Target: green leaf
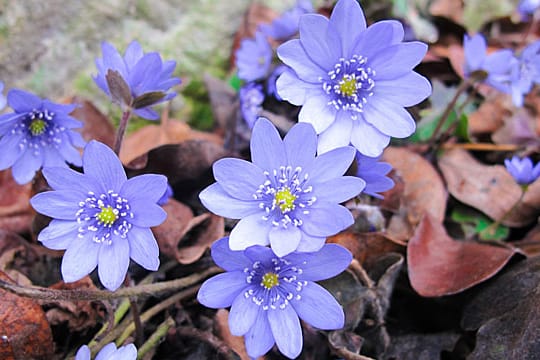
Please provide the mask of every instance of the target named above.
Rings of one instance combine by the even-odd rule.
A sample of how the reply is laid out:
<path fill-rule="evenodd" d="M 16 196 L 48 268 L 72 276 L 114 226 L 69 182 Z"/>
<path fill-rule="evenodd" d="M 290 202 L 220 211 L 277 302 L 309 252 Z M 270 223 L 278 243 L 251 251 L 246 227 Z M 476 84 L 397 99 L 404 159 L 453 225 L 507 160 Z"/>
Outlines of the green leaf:
<path fill-rule="evenodd" d="M 238 77 L 236 73 L 230 77 L 228 82 L 231 87 L 237 92 L 238 92 L 242 85 L 242 80 Z"/>
<path fill-rule="evenodd" d="M 515 8 L 515 1 L 511 0 L 465 0 L 464 5 L 463 22 L 465 27 L 469 33 L 475 33 L 485 24 L 495 19 L 511 15 Z"/>
<path fill-rule="evenodd" d="M 488 241 L 493 240 L 501 241 L 506 239 L 509 234 L 509 228 L 499 224 L 497 227 L 493 227 L 494 221 L 493 221 L 481 213 L 472 209 L 464 207 L 456 207 L 451 214 L 451 219 L 460 225 L 464 233 L 472 236 L 476 235 L 482 240 Z"/>

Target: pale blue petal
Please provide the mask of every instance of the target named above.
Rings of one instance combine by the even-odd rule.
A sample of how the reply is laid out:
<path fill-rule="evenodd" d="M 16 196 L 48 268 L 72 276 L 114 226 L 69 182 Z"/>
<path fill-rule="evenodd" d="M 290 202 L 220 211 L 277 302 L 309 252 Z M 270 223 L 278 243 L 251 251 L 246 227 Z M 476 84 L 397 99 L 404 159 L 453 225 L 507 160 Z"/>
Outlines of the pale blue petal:
<path fill-rule="evenodd" d="M 359 195 L 366 185 L 365 181 L 357 177 L 351 176 L 345 176 L 327 180 L 321 183 L 313 184 L 313 194 L 317 199 L 317 201 L 321 201 L 341 203 Z"/>
<path fill-rule="evenodd" d="M 321 92 L 322 88 L 320 84 L 314 84 L 305 82 L 299 79 L 297 75 L 292 70 L 288 69 L 283 72 L 276 81 L 276 87 L 278 95 L 284 100 L 286 100 L 294 105 L 302 105 L 308 100 L 306 100 L 311 94 Z"/>
<path fill-rule="evenodd" d="M 41 231 L 38 236 L 38 239 L 45 247 L 56 250 L 63 250 L 68 248 L 72 241 L 78 241 L 77 237 L 79 225 L 76 221 L 63 220 L 53 219 L 46 228 Z"/>
<path fill-rule="evenodd" d="M 337 110 L 332 106 L 328 105 L 329 97 L 322 91 L 320 93 L 314 94 L 308 97 L 306 101 L 303 105 L 298 116 L 299 122 L 306 122 L 312 124 L 317 134 L 319 134 L 325 130 L 335 121 Z"/>
<path fill-rule="evenodd" d="M 286 356 L 292 359 L 298 357 L 301 352 L 303 343 L 302 333 L 299 319 L 292 306 L 287 306 L 283 309 L 271 310 L 267 311 L 268 320 L 273 335 L 279 350 Z"/>
<path fill-rule="evenodd" d="M 319 281 L 334 277 L 344 271 L 349 265 L 352 260 L 352 253 L 345 248 L 336 244 L 325 244 L 319 251 L 311 253 L 294 253 L 287 256 L 288 260 L 294 263 L 302 263 L 302 279 L 309 281 Z"/>
<path fill-rule="evenodd" d="M 128 71 L 132 71 L 133 68 L 138 61 L 143 57 L 144 53 L 142 48 L 140 44 L 135 40 L 133 40 L 128 46 L 125 51 L 124 56 L 124 60 L 127 67 Z"/>
<path fill-rule="evenodd" d="M 258 202 L 254 200 L 248 201 L 240 200 L 232 197 L 225 191 L 219 183 L 214 183 L 199 193 L 199 197 L 202 203 L 207 209 L 216 214 L 225 217 L 236 219 L 242 218 L 255 213 L 260 213 L 261 211 L 258 206 Z"/>
<path fill-rule="evenodd" d="M 253 358 L 257 358 L 267 353 L 271 349 L 275 342 L 267 317 L 267 312 L 263 311 L 259 311 L 258 315 L 252 327 L 245 335 L 245 344 L 248 355 Z"/>
<path fill-rule="evenodd" d="M 242 200 L 253 200 L 253 196 L 258 189 L 266 180 L 266 178 L 263 173 L 263 170 L 254 164 L 244 160 L 232 158 L 223 158 L 214 163 L 213 168 L 214 177 L 224 190 L 233 197 Z"/>
<path fill-rule="evenodd" d="M 75 360 L 91 360 L 91 353 L 89 348 L 87 345 L 83 345 L 77 352 L 75 356 Z"/>
<path fill-rule="evenodd" d="M 391 137 L 404 138 L 413 134 L 416 128 L 416 124 L 409 112 L 400 105 L 397 104 L 382 98 L 377 99 L 377 101 L 372 101 L 367 104 L 364 110 L 364 119 L 369 123 L 375 127 L 382 133 Z"/>
<path fill-rule="evenodd" d="M 259 312 L 263 311 L 261 306 L 256 305 L 253 301 L 251 296 L 245 296 L 241 294 L 234 299 L 231 307 L 228 319 L 231 334 L 235 336 L 243 336 L 253 325 Z"/>
<path fill-rule="evenodd" d="M 75 238 L 74 240 L 66 250 L 62 258 L 61 271 L 64 282 L 73 282 L 79 280 L 93 271 L 97 265 L 99 250 L 102 245 L 91 240 L 91 236 L 80 238 Z"/>
<path fill-rule="evenodd" d="M 13 88 L 8 92 L 7 96 L 7 100 L 10 107 L 18 113 L 25 113 L 40 109 L 42 104 L 42 99 L 37 96 L 33 94 L 19 89 Z"/>
<path fill-rule="evenodd" d="M 204 282 L 198 292 L 197 299 L 204 306 L 211 308 L 224 308 L 229 307 L 237 296 L 244 297 L 243 293 L 247 286 L 246 275 L 241 271 L 233 271 L 216 275 Z"/>
<path fill-rule="evenodd" d="M 142 227 L 147 227 L 156 226 L 162 223 L 166 218 L 167 214 L 163 208 L 157 204 L 142 200 L 132 201 L 128 200 L 130 207 L 131 211 L 134 217 L 127 220 L 134 225 Z"/>
<path fill-rule="evenodd" d="M 156 120 L 160 117 L 158 113 L 154 110 L 149 107 L 145 107 L 145 108 L 134 109 L 133 112 L 138 116 L 148 120 Z"/>
<path fill-rule="evenodd" d="M 277 50 L 277 55 L 284 63 L 292 68 L 299 79 L 308 83 L 319 84 L 319 77 L 326 75 L 327 71 L 322 68 L 311 59 L 307 54 L 299 39 L 293 39 L 279 46 Z"/>
<path fill-rule="evenodd" d="M 330 26 L 336 30 L 341 40 L 342 53 L 341 56 L 347 58 L 350 54 L 351 49 L 356 39 L 366 28 L 366 24 L 365 17 L 361 8 L 357 1 L 342 0 L 337 2 L 332 12 L 330 19 Z"/>
<path fill-rule="evenodd" d="M 165 192 L 167 188 L 167 179 L 164 175 L 150 174 L 143 174 L 129 179 L 125 182 L 119 192 L 120 196 L 121 196 L 129 201 L 144 201 L 148 203 L 157 203 L 157 202 Z"/>
<path fill-rule="evenodd" d="M 24 148 L 20 146 L 22 140 L 24 136 L 20 135 L 19 136 L 15 135 L 7 134 L 0 139 L 0 149 L 3 149 L 0 152 L 0 170 L 6 169 L 10 167 L 19 160 L 23 153 Z"/>
<path fill-rule="evenodd" d="M 95 359 L 96 360 L 110 360 L 113 355 L 114 357 L 117 350 L 116 344 L 113 342 L 104 346 L 97 355 Z M 121 360 L 125 360 L 123 359 L 118 359 Z"/>
<path fill-rule="evenodd" d="M 340 111 L 337 113 L 336 120 L 330 126 L 319 135 L 318 149 L 318 153 L 321 154 L 340 147 L 346 146 L 350 144 L 351 131 L 353 126 L 353 121 L 348 111 Z"/>
<path fill-rule="evenodd" d="M 284 256 L 296 250 L 300 241 L 302 236 L 301 232 L 299 228 L 291 225 L 286 229 L 280 226 L 276 227 L 272 227 L 269 233 L 269 238 L 271 247 L 274 253 L 279 257 Z"/>
<path fill-rule="evenodd" d="M 317 14 L 307 14 L 300 17 L 299 23 L 300 41 L 301 44 L 311 61 L 318 65 L 322 69 L 333 69 L 334 65 L 339 59 L 341 54 L 339 44 L 328 44 L 325 40 L 328 28 L 329 19 L 324 16 Z M 325 75 L 326 71 L 320 74 L 319 75 Z M 303 77 L 299 74 L 301 78 Z"/>
<path fill-rule="evenodd" d="M 25 184 L 31 181 L 34 177 L 38 169 L 42 166 L 43 162 L 43 152 L 40 152 L 36 155 L 33 150 L 27 148 L 19 158 L 12 166 L 12 174 L 15 180 L 19 184 Z"/>
<path fill-rule="evenodd" d="M 370 103 L 378 101 L 381 98 L 395 103 L 405 107 L 416 105 L 431 95 L 432 90 L 430 82 L 424 77 L 414 72 L 409 72 L 409 73 L 399 78 L 386 81 L 383 80 L 377 81 L 375 95 L 370 99 Z"/>
<path fill-rule="evenodd" d="M 89 176 L 97 181 L 101 186 L 104 193 L 110 190 L 116 191 L 120 190 L 122 186 L 127 180 L 125 172 L 120 161 L 111 148 L 104 144 L 94 140 L 86 145 L 83 155 L 83 166 L 85 175 Z"/>
<path fill-rule="evenodd" d="M 159 267 L 160 262 L 159 257 L 159 248 L 156 240 L 152 232 L 149 228 L 141 228 L 137 226 L 133 226 L 128 233 L 129 249 L 129 254 L 130 258 L 147 270 L 156 271 Z"/>
<path fill-rule="evenodd" d="M 285 150 L 287 155 L 288 163 L 294 169 L 299 166 L 303 169 L 311 165 L 315 158 L 317 147 L 317 137 L 313 127 L 311 124 L 303 123 L 298 123 L 289 130 L 283 141 L 285 146 Z"/>
<path fill-rule="evenodd" d="M 49 186 L 55 190 L 72 190 L 79 191 L 83 194 L 87 194 L 89 191 L 93 191 L 95 186 L 89 178 L 83 174 L 66 167 L 50 167 L 42 169 L 43 174 Z M 82 197 L 80 200 L 84 200 Z"/>
<path fill-rule="evenodd" d="M 272 226 L 271 221 L 262 219 L 262 213 L 256 213 L 241 219 L 233 229 L 230 234 L 229 243 L 231 250 L 243 250 L 252 245 L 260 245 L 265 246 L 269 244 L 269 239 L 268 234 Z"/>
<path fill-rule="evenodd" d="M 353 162 L 356 153 L 355 149 L 349 146 L 341 147 L 324 153 L 316 158 L 311 168 L 307 169 L 306 171 L 309 175 L 310 179 L 318 183 L 321 183 L 334 178 L 342 176 L 347 170 Z"/>
<path fill-rule="evenodd" d="M 414 67 L 420 63 L 427 51 L 427 45 L 424 43 L 415 41 L 413 42 L 402 43 L 390 46 L 377 53 L 369 63 L 370 67 L 376 70 L 375 85 L 375 92 L 376 90 L 377 82 L 379 79 L 384 80 L 392 79 L 400 77 L 411 71 Z"/>
<path fill-rule="evenodd" d="M 342 206 L 332 203 L 317 201 L 313 206 L 309 208 L 309 214 L 298 213 L 298 217 L 303 221 L 302 230 L 310 235 L 320 237 L 333 235 L 343 230 L 353 224 L 354 220 L 349 210 Z"/>
<path fill-rule="evenodd" d="M 291 303 L 299 317 L 313 327 L 324 330 L 332 330 L 341 329 L 344 325 L 344 313 L 341 306 L 329 292 L 319 285 L 313 282 L 308 282 L 308 284 L 302 288 L 300 300 L 293 299 Z"/>
<path fill-rule="evenodd" d="M 50 191 L 39 193 L 30 199 L 30 202 L 33 208 L 40 213 L 56 219 L 69 220 L 75 220 L 77 211 L 80 209 L 79 202 L 86 200 L 81 197 L 81 192 L 74 190 L 60 190 L 58 191 Z"/>
<path fill-rule="evenodd" d="M 393 20 L 382 20 L 384 21 L 379 21 L 371 25 L 359 35 L 351 53 L 352 54 L 359 54 L 368 59 L 368 64 L 371 65 L 370 60 L 376 57 L 378 52 L 400 41 L 403 37 L 404 31 L 400 22 Z M 377 75 L 379 74 L 379 70 L 377 68 Z"/>
<path fill-rule="evenodd" d="M 109 291 L 114 291 L 120 287 L 124 281 L 128 270 L 130 255 L 129 243 L 127 239 L 113 236 L 111 245 L 105 244 L 100 247 L 98 262 L 98 274 L 101 282 Z"/>
<path fill-rule="evenodd" d="M 326 237 L 318 237 L 309 235 L 302 231 L 302 237 L 300 242 L 296 250 L 298 252 L 313 252 L 317 251 L 321 249 L 325 243 L 326 239 Z"/>
<path fill-rule="evenodd" d="M 242 270 L 246 268 L 251 267 L 252 261 L 245 256 L 243 251 L 234 251 L 230 249 L 229 244 L 229 237 L 224 237 L 214 242 L 211 248 L 211 255 L 216 265 L 222 268 L 227 271 Z"/>
<path fill-rule="evenodd" d="M 382 133 L 373 126 L 362 119 L 360 119 L 354 123 L 351 135 L 351 142 L 354 147 L 364 155 L 372 157 L 376 157 L 381 155 L 383 151 L 388 145 L 390 141 L 390 136 Z"/>
<path fill-rule="evenodd" d="M 251 151 L 252 162 L 260 168 L 267 171 L 271 172 L 275 169 L 278 170 L 280 166 L 286 165 L 286 155 L 284 146 L 281 138 L 275 126 L 268 120 L 264 118 L 259 118 L 256 122 L 253 128 L 250 147 Z"/>

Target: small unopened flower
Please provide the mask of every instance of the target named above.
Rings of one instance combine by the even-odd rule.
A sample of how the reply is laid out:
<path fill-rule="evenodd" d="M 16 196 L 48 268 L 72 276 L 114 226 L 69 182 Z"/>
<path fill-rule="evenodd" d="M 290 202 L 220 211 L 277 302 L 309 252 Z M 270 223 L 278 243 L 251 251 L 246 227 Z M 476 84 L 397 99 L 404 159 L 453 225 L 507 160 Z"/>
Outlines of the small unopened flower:
<path fill-rule="evenodd" d="M 526 94 L 530 92 L 534 84 L 540 84 L 540 41 L 537 41 L 525 47 L 517 59 L 518 61 L 516 65 L 513 69 L 511 86 L 513 103 L 517 106 L 523 106 L 523 99 Z"/>
<path fill-rule="evenodd" d="M 85 148 L 83 155 L 83 164 L 84 174 L 65 168 L 48 168 L 43 170 L 43 174 L 53 191 L 39 193 L 30 200 L 31 204 L 38 212 L 53 218 L 49 225 L 39 233 L 38 238 L 46 247 L 57 250 L 66 249 L 62 261 L 61 270 L 64 282 L 75 282 L 91 272 L 97 267 L 100 280 L 107 289 L 114 291 L 121 285 L 127 272 L 130 258 L 146 269 L 155 271 L 159 266 L 159 248 L 150 227 L 158 225 L 164 221 L 166 213 L 157 203 L 166 190 L 167 180 L 163 175 L 146 174 L 127 179 L 125 172 L 119 159 L 108 146 L 93 140 Z"/>
<path fill-rule="evenodd" d="M 302 350 L 303 342 L 299 318 L 316 328 L 325 330 L 340 329 L 344 324 L 344 314 L 342 308 L 329 292 L 314 282 L 330 278 L 345 270 L 352 259 L 351 253 L 341 246 L 334 244 L 326 245 L 316 252 L 310 253 L 292 253 L 284 257 L 277 257 L 270 248 L 261 246 L 252 246 L 243 251 L 231 251 L 226 237 L 214 242 L 211 251 L 215 263 L 227 271 L 205 281 L 199 291 L 197 298 L 200 303 L 211 308 L 223 308 L 231 306 L 229 317 L 229 326 L 232 334 L 238 336 L 244 335 L 247 352 L 250 357 L 255 358 L 266 354 L 276 342 L 279 351 L 289 358 L 296 358 Z"/>
<path fill-rule="evenodd" d="M 238 69 L 238 77 L 243 80 L 249 82 L 259 80 L 267 76 L 270 68 L 272 57 L 272 48 L 265 35 L 259 31 L 255 33 L 255 38 L 246 38 L 241 41 L 240 48 L 235 52 L 236 60 L 236 65 Z"/>
<path fill-rule="evenodd" d="M 486 40 L 480 33 L 470 37 L 466 33 L 463 44 L 465 58 L 464 73 L 465 77 L 476 76 L 486 84 L 504 93 L 511 93 L 512 72 L 517 63 L 512 51 L 508 49 L 504 49 L 496 51 L 488 55 Z"/>
<path fill-rule="evenodd" d="M 239 92 L 240 104 L 241 113 L 249 128 L 253 128 L 256 120 L 260 115 L 262 110 L 262 104 L 264 100 L 264 95 L 262 85 L 254 82 L 250 82 L 242 87 Z"/>
<path fill-rule="evenodd" d="M 104 41 L 101 45 L 103 57 L 95 60 L 98 72 L 94 79 L 97 85 L 120 106 L 132 108 L 135 114 L 146 119 L 155 120 L 160 116 L 150 106 L 169 100 L 177 94 L 169 91 L 171 87 L 180 84 L 180 79 L 172 76 L 176 64 L 175 60 L 162 61 L 160 54 L 156 52 L 144 53 L 138 41 L 133 41 L 128 46 L 123 57 L 119 53 L 111 44 Z"/>
<path fill-rule="evenodd" d="M 66 162 L 77 166 L 81 166 L 81 157 L 79 151 L 74 147 L 82 147 L 85 143 L 80 134 L 72 130 L 81 127 L 83 123 L 68 115 L 75 109 L 76 105 L 57 104 L 27 92 L 17 89 L 11 89 L 7 95 L 7 102 L 14 111 L 0 116 L 0 171 L 11 167 L 14 180 L 21 185 L 31 181 L 37 171 L 42 167 L 60 166 L 67 167 Z"/>
<path fill-rule="evenodd" d="M 378 156 L 389 143 L 391 137 L 403 138 L 411 135 L 415 130 L 415 121 L 404 107 L 412 106 L 420 102 L 431 94 L 431 85 L 427 79 L 412 70 L 421 61 L 427 50 L 427 45 L 418 41 L 403 43 L 404 31 L 400 22 L 391 20 L 378 22 L 366 28 L 366 22 L 362 9 L 356 0 L 338 0 L 329 19 L 319 14 L 305 14 L 300 17 L 299 27 L 300 38 L 291 40 L 281 45 L 277 50 L 279 58 L 292 69 L 283 73 L 277 80 L 278 93 L 283 99 L 300 106 L 299 121 L 311 123 L 319 135 L 318 152 L 322 153 L 350 143 L 366 156 Z"/>
<path fill-rule="evenodd" d="M 515 156 L 510 159 L 505 159 L 504 163 L 508 172 L 509 172 L 519 185 L 528 185 L 532 183 L 540 177 L 540 163 L 537 163 L 534 167 L 532 160 L 527 157 L 521 159 L 517 156 Z"/>
<path fill-rule="evenodd" d="M 392 169 L 392 166 L 388 163 L 379 161 L 379 157 L 369 157 L 357 152 L 356 158 L 357 168 L 356 176 L 362 179 L 366 182 L 366 186 L 363 191 L 363 193 L 381 199 L 384 197 L 378 193 L 390 190 L 395 185 L 393 180 L 386 176 Z"/>
<path fill-rule="evenodd" d="M 137 350 L 134 344 L 130 344 L 117 348 L 114 342 L 109 344 L 105 345 L 96 356 L 93 360 L 137 360 Z M 75 360 L 91 360 L 91 353 L 89 348 L 87 345 L 83 345 L 76 353 Z"/>
<path fill-rule="evenodd" d="M 230 245 L 232 250 L 242 250 L 251 245 L 270 245 L 278 256 L 283 256 L 294 251 L 316 251 L 322 247 L 327 236 L 333 235 L 354 223 L 350 210 L 339 204 L 359 194 L 365 186 L 364 181 L 354 176 L 342 176 L 351 164 L 355 153 L 353 147 L 342 147 L 315 158 L 317 138 L 313 127 L 309 124 L 297 124 L 291 128 L 286 137 L 282 140 L 277 130 L 270 121 L 261 117 L 254 125 L 251 140 L 251 153 L 252 163 L 240 159 L 228 158 L 218 160 L 213 166 L 213 171 L 216 182 L 201 192 L 199 196 L 203 204 L 211 211 L 221 216 L 237 219 L 241 219 L 230 234 Z"/>
<path fill-rule="evenodd" d="M 310 0 L 298 0 L 294 7 L 286 11 L 279 17 L 274 20 L 269 24 L 263 24 L 259 26 L 260 31 L 266 35 L 278 40 L 286 40 L 297 34 L 299 27 L 299 20 L 301 15 L 314 12 L 314 9 Z"/>

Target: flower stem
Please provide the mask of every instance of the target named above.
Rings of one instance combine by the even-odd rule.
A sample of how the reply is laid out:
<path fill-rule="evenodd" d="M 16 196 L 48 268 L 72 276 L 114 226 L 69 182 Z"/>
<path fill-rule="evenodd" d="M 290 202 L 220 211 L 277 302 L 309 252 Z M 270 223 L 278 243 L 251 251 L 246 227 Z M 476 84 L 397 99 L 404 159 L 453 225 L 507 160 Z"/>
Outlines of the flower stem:
<path fill-rule="evenodd" d="M 64 300 L 67 301 L 73 301 L 84 300 L 89 301 L 114 299 L 128 297 L 156 296 L 156 294 L 164 292 L 169 292 L 193 285 L 210 276 L 218 273 L 222 271 L 220 268 L 212 267 L 201 273 L 196 273 L 183 278 L 151 284 L 137 285 L 132 287 L 119 289 L 113 292 L 104 290 L 88 290 L 84 289 L 72 290 L 58 290 L 35 286 L 31 287 L 27 287 L 0 280 L 0 288 L 7 290 L 20 296 L 43 300 L 56 301 Z"/>
<path fill-rule="evenodd" d="M 117 131 L 113 149 L 116 154 L 117 155 L 121 154 L 120 153 L 121 146 L 123 139 L 127 126 L 128 121 L 131 115 L 131 110 L 128 109 L 123 111 Z"/>
<path fill-rule="evenodd" d="M 137 359 L 143 359 L 145 354 L 158 345 L 163 337 L 166 335 L 170 328 L 175 325 L 175 321 L 169 316 L 166 320 L 162 322 L 154 332 L 142 346 L 138 350 Z"/>

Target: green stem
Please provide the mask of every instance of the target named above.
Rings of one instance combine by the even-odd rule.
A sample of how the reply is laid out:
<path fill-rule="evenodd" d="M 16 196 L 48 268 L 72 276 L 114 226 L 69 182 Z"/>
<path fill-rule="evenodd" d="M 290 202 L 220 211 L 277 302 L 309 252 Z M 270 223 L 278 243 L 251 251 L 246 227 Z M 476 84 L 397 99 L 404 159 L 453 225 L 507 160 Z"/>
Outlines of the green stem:
<path fill-rule="evenodd" d="M 117 155 L 121 154 L 120 153 L 121 146 L 125 132 L 127 127 L 128 121 L 131 115 L 131 111 L 129 109 L 123 111 L 117 131 L 113 149 L 116 154 Z"/>
<path fill-rule="evenodd" d="M 89 301 L 114 299 L 127 297 L 154 296 L 159 293 L 172 291 L 191 286 L 210 276 L 223 271 L 216 267 L 212 267 L 201 273 L 193 274 L 183 278 L 156 283 L 133 286 L 133 287 L 119 289 L 113 292 L 102 290 L 87 290 L 83 289 L 77 290 L 58 290 L 41 287 L 27 287 L 0 280 L 0 288 L 16 294 L 20 296 L 43 300 L 56 301 L 77 301 L 84 300 Z"/>
<path fill-rule="evenodd" d="M 167 333 L 171 327 L 175 326 L 175 321 L 171 317 L 167 317 L 165 321 L 160 324 L 156 330 L 148 339 L 138 350 L 137 359 L 143 359 L 146 354 L 152 349 L 158 346 L 162 339 Z"/>

